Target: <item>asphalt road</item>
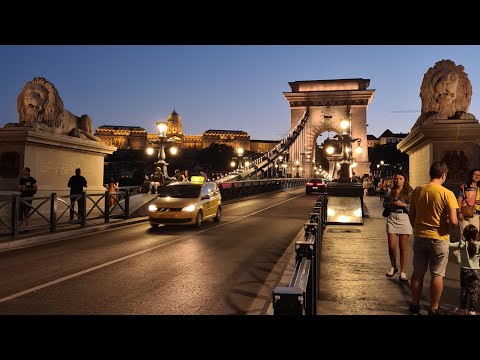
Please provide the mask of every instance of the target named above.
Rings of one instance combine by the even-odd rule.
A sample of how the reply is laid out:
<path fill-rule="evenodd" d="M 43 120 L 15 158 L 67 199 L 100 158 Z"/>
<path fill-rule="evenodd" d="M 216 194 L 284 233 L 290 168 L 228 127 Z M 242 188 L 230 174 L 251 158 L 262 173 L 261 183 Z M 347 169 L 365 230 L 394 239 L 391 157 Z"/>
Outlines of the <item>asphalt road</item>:
<path fill-rule="evenodd" d="M 221 223 L 205 222 L 201 229 L 174 227 L 151 229 L 147 222 L 64 241 L 0 253 L 0 314 L 243 314 L 247 314 L 267 278 L 277 284 L 283 273 L 275 265 L 307 221 L 315 200 L 315 195 L 305 196 L 303 188 L 280 192 L 224 206 Z M 268 297 L 261 312 L 266 313 L 269 301 Z"/>

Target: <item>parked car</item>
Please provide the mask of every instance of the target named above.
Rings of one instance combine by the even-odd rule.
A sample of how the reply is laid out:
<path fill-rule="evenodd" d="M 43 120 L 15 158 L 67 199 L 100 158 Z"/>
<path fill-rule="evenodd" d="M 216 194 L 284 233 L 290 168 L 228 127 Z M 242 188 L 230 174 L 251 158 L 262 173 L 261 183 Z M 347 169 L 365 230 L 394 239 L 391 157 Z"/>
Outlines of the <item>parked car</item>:
<path fill-rule="evenodd" d="M 205 182 L 205 177 L 196 176 L 192 176 L 191 181 L 175 182 L 169 184 L 163 188 L 158 196 L 149 207 L 149 222 L 152 227 L 157 227 L 161 224 L 180 225 L 193 225 L 197 227 L 201 226 L 204 220 L 212 219 L 216 222 L 220 221 L 221 215 L 221 195 L 218 187 L 215 182 Z"/>
<path fill-rule="evenodd" d="M 306 194 L 309 194 L 313 192 L 320 192 L 322 193 L 326 191 L 326 187 L 325 182 L 323 179 L 319 178 L 311 178 L 306 184 Z"/>

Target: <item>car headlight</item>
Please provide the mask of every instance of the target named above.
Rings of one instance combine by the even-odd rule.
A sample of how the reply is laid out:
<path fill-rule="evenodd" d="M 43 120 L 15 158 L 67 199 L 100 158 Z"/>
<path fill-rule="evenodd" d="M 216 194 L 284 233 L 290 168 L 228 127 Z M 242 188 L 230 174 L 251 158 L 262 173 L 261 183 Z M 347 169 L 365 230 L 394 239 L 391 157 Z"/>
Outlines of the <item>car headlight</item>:
<path fill-rule="evenodd" d="M 157 211 L 158 209 L 156 205 L 149 205 L 148 210 L 151 211 Z"/>
<path fill-rule="evenodd" d="M 194 206 L 196 205 L 192 204 L 190 205 L 183 208 L 182 207 L 182 211 L 189 212 L 190 212 L 194 211 L 196 207 Z"/>

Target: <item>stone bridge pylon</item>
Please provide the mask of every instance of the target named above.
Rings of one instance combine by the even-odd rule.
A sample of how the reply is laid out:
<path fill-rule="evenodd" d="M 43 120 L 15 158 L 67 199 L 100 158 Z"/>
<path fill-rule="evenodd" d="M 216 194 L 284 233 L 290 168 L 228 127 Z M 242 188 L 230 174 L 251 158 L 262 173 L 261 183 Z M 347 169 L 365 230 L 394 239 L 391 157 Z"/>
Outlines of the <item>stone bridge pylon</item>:
<path fill-rule="evenodd" d="M 369 79 L 356 78 L 354 79 L 315 80 L 289 82 L 292 92 L 283 92 L 291 107 L 291 130 L 295 127 L 305 110 L 309 108 L 309 117 L 303 131 L 289 149 L 289 163 L 294 163 L 298 160 L 303 170 L 301 176 L 306 178 L 313 177 L 313 167 L 315 160 L 317 138 L 325 131 L 341 133 L 340 121 L 344 119 L 351 119 L 351 137 L 361 139 L 361 145 L 364 150 L 361 154 L 352 154 L 358 166 L 353 170 L 357 176 L 370 173 L 370 164 L 368 157 L 366 115 L 367 108 L 373 98 L 375 90 L 366 89 L 370 83 Z"/>

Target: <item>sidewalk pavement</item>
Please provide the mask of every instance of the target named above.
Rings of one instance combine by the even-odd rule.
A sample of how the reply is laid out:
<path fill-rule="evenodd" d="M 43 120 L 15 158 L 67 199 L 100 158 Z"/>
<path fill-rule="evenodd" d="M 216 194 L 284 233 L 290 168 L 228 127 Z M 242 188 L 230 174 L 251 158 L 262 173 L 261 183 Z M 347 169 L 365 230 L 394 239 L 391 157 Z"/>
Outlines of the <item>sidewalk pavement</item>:
<path fill-rule="evenodd" d="M 88 234 L 101 232 L 120 227 L 124 227 L 130 225 L 148 221 L 148 216 L 127 219 L 111 219 L 109 223 L 104 223 L 104 219 L 97 219 L 89 220 L 87 227 L 81 227 L 81 225 L 67 225 L 57 228 L 57 231 L 53 233 L 42 231 L 45 229 L 39 230 L 41 231 L 36 233 L 34 229 L 27 233 L 21 230 L 19 237 L 15 238 L 10 237 L 2 239 L 0 242 L 0 252 L 23 248 L 40 244 L 70 239 Z M 77 228 L 72 228 L 74 226 Z"/>
<path fill-rule="evenodd" d="M 365 216 L 363 225 L 328 225 L 324 231 L 321 260 L 320 281 L 320 294 L 317 309 L 318 315 L 397 315 L 408 314 L 408 308 L 411 301 L 410 280 L 413 270 L 413 236 L 410 236 L 408 247 L 407 274 L 410 281 L 406 282 L 399 281 L 399 272 L 389 279 L 385 274 L 390 269 L 386 230 L 386 219 L 380 215 L 383 210 L 382 203 L 377 196 L 364 197 Z M 439 306 L 447 313 L 453 314 L 453 310 L 459 305 L 460 287 L 460 266 L 454 262 L 451 252 L 444 282 L 444 287 Z M 428 270 L 424 280 L 424 285 L 421 300 L 421 314 L 427 314 L 429 307 L 429 297 L 430 275 Z M 279 286 L 288 286 L 295 266 L 295 255 L 293 252 Z M 399 253 L 397 249 L 397 266 L 400 267 Z M 273 309 L 271 305 L 266 314 L 273 314 Z M 303 238 L 303 229 L 295 240 Z"/>

